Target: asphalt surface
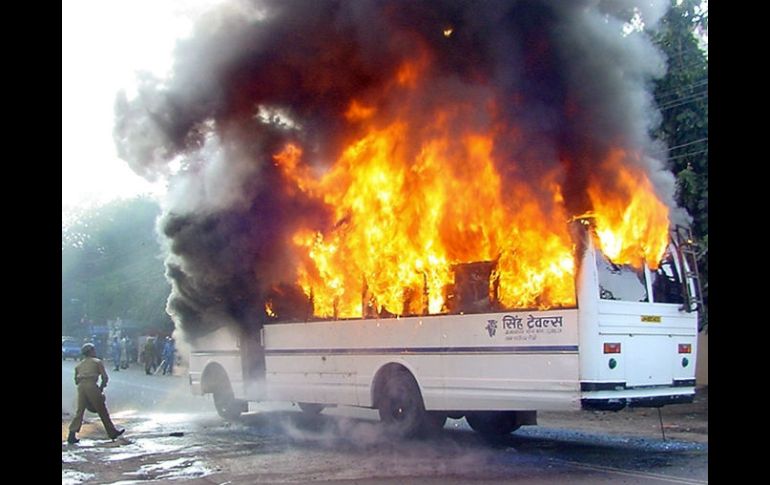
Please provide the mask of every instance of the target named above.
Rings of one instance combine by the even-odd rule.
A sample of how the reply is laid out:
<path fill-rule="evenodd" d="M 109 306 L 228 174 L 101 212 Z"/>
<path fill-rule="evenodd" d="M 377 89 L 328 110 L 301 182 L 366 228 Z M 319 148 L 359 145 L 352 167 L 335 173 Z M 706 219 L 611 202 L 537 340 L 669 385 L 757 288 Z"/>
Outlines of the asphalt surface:
<path fill-rule="evenodd" d="M 127 428 L 125 436 L 115 441 L 108 440 L 97 416 L 88 413 L 77 445 L 66 444 L 66 429 L 74 409 L 75 388 L 72 379 L 73 361 L 62 363 L 62 484 L 120 483 L 148 483 L 237 484 L 244 483 L 405 484 L 515 483 L 519 484 L 574 483 L 668 483 L 702 484 L 708 482 L 708 391 L 699 393 L 696 403 L 658 410 L 641 409 L 607 412 L 539 413 L 539 426 L 528 426 L 495 443 L 487 442 L 471 431 L 464 420 L 449 420 L 441 433 L 418 440 L 395 443 L 381 434 L 376 411 L 351 408 L 326 409 L 319 417 L 306 416 L 290 403 L 274 405 L 252 405 L 249 413 L 236 423 L 225 422 L 214 412 L 211 396 L 193 397 L 182 369 L 173 376 L 148 376 L 138 367 L 111 373 L 106 402 L 117 425 Z"/>

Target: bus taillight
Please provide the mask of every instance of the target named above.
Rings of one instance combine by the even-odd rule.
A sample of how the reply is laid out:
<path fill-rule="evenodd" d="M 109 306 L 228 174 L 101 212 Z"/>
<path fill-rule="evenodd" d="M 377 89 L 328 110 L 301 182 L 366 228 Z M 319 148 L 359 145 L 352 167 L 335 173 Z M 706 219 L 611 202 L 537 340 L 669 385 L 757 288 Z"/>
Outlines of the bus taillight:
<path fill-rule="evenodd" d="M 621 353 L 621 344 L 619 343 L 604 343 L 603 348 L 605 354 L 614 354 Z"/>

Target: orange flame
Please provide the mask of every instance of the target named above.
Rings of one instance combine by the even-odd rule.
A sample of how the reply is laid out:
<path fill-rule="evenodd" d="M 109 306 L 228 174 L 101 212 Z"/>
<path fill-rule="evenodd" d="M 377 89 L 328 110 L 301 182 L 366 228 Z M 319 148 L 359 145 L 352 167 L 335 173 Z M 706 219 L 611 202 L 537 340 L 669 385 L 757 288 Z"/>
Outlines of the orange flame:
<path fill-rule="evenodd" d="M 278 316 L 274 313 L 273 304 L 272 300 L 268 300 L 265 305 L 265 313 L 270 317 L 274 317 Z"/>
<path fill-rule="evenodd" d="M 303 149 L 297 144 L 288 144 L 273 158 L 286 179 L 302 192 L 328 206 L 337 224 L 323 233 L 305 228 L 294 233 L 293 242 L 300 255 L 296 282 L 311 300 L 316 317 L 352 318 L 387 312 L 395 315 L 427 313 L 433 314 L 451 311 L 451 288 L 455 279 L 454 264 L 487 261 L 495 263 L 489 290 L 504 308 L 545 308 L 575 305 L 574 250 L 566 222 L 571 216 L 565 212 L 558 168 L 538 180 L 526 179 L 512 187 L 505 185 L 498 168 L 507 161 L 496 160 L 494 147 L 499 135 L 493 128 L 486 132 L 469 130 L 459 136 L 449 127 L 478 110 L 478 106 L 450 105 L 435 113 L 427 130 L 405 115 L 408 107 L 388 116 L 358 100 L 351 100 L 345 118 L 363 128 L 359 136 L 345 147 L 327 173 L 316 177 L 302 161 Z M 600 183 L 589 183 L 600 246 L 615 262 L 647 263 L 654 268 L 665 248 L 668 228 L 667 209 L 656 197 L 647 178 L 620 165 L 624 155 L 620 150 L 606 161 L 618 174 L 620 190 L 605 191 Z M 401 93 L 418 91 L 420 78 L 427 69 L 426 62 L 401 64 L 391 88 Z"/>
<path fill-rule="evenodd" d="M 622 150 L 614 150 L 608 158 L 606 164 L 613 166 L 617 175 L 618 189 L 611 192 L 602 191 L 598 184 L 593 184 L 588 191 L 593 205 L 599 243 L 603 253 L 616 264 L 629 264 L 639 269 L 644 262 L 652 269 L 656 269 L 666 249 L 669 237 L 668 230 L 668 209 L 657 197 L 647 176 L 642 172 L 633 173 L 629 167 L 620 164 L 627 156 Z"/>
<path fill-rule="evenodd" d="M 375 108 L 365 105 L 355 100 L 350 103 L 349 109 L 345 113 L 346 119 L 350 121 L 360 121 L 370 119 L 375 113 Z"/>

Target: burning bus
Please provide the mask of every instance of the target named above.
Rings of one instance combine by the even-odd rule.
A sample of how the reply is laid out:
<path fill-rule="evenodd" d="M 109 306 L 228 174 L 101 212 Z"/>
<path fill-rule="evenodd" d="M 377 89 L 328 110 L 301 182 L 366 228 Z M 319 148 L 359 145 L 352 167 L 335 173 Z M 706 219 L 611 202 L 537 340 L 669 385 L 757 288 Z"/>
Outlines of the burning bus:
<path fill-rule="evenodd" d="M 699 291 L 688 230 L 676 228 L 657 267 L 613 263 L 600 248 L 593 217 L 572 221 L 577 264 L 573 276 L 576 300 L 546 309 L 508 307 L 501 301 L 500 274 L 496 260 L 454 265 L 454 283 L 445 286 L 445 311 L 431 314 L 427 304 L 420 313 L 393 314 L 383 308 L 374 313 L 369 291 L 363 291 L 359 318 L 313 317 L 313 300 L 275 293 L 265 309 L 269 320 L 257 335 L 238 334 L 225 327 L 198 340 L 191 354 L 190 381 L 194 394 L 212 393 L 217 410 L 226 418 L 235 418 L 248 408 L 248 401 L 293 401 L 308 413 L 320 412 L 326 406 L 350 405 L 377 409 L 388 431 L 407 437 L 442 426 L 447 418 L 465 418 L 473 429 L 486 435 L 508 434 L 522 425 L 536 424 L 536 411 L 588 409 L 618 410 L 627 406 L 652 407 L 693 401 L 695 386 L 695 357 L 698 327 Z M 405 290 L 402 302 L 404 309 L 411 307 L 414 296 Z M 276 308 L 288 309 L 284 319 Z M 282 296 L 293 299 L 274 305 Z"/>
<path fill-rule="evenodd" d="M 217 410 L 226 417 L 240 414 L 250 401 L 274 400 L 298 402 L 311 413 L 336 404 L 376 408 L 389 429 L 406 436 L 463 415 L 481 433 L 507 432 L 535 421 L 536 411 L 669 404 L 693 399 L 699 290 L 687 215 L 675 206 L 675 179 L 666 165 L 666 146 L 651 136 L 660 120 L 649 86 L 665 73 L 666 61 L 648 36 L 669 2 L 518 1 L 241 1 L 228 2 L 201 17 L 190 37 L 177 43 L 174 68 L 166 80 L 144 76 L 134 99 L 117 99 L 115 137 L 120 155 L 142 176 L 169 179 L 169 192 L 157 227 L 167 245 L 166 268 L 172 291 L 166 308 L 191 345 L 190 380 L 194 394 L 213 394 Z"/>

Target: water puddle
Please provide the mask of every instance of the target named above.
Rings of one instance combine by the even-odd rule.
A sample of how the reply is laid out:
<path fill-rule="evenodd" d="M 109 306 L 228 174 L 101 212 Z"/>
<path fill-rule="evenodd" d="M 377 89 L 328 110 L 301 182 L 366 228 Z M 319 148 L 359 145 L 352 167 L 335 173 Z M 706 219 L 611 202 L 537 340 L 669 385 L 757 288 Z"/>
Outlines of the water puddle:
<path fill-rule="evenodd" d="M 81 472 L 79 471 L 62 469 L 62 485 L 78 485 L 94 477 L 94 474 Z"/>
<path fill-rule="evenodd" d="M 197 458 L 184 457 L 142 466 L 137 471 L 123 473 L 129 476 L 136 476 L 142 480 L 155 479 L 170 479 L 199 478 L 211 474 L 212 470 L 208 469 L 203 461 Z"/>

